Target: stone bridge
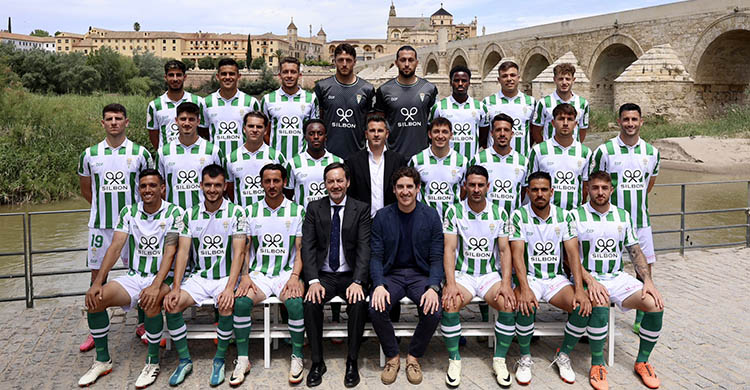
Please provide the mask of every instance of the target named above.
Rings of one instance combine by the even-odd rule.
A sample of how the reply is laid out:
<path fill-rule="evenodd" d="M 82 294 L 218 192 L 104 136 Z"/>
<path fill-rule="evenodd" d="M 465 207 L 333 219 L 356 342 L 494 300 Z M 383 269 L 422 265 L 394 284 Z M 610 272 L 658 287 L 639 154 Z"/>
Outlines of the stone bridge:
<path fill-rule="evenodd" d="M 454 65 L 467 65 L 472 71 L 472 95 L 479 98 L 498 92 L 497 67 L 502 60 L 513 59 L 521 68 L 522 89 L 538 98 L 554 90 L 551 67 L 562 62 L 573 62 L 577 68 L 574 92 L 589 98 L 594 108 L 613 109 L 628 101 L 639 103 L 648 114 L 683 120 L 690 120 L 714 113 L 729 105 L 750 103 L 750 0 L 694 0 L 553 23 L 450 42 L 443 42 L 417 49 L 420 63 L 417 73 L 436 84 L 443 96 L 451 93 L 447 74 Z M 360 76 L 378 85 L 398 75 L 391 56 L 363 62 L 357 65 Z"/>

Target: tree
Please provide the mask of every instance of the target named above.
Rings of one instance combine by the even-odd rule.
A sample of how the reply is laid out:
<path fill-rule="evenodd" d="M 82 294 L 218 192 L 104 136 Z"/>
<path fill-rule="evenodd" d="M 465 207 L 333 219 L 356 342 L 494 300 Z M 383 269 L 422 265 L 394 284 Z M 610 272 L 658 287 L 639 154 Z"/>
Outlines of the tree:
<path fill-rule="evenodd" d="M 249 33 L 247 39 L 247 43 L 246 60 L 245 58 L 246 64 L 251 64 L 253 60 L 252 57 L 252 41 L 251 36 Z"/>
<path fill-rule="evenodd" d="M 243 59 L 239 59 L 241 60 L 237 60 L 238 65 L 240 70 L 245 69 L 246 69 L 247 65 L 246 61 Z"/>
<path fill-rule="evenodd" d="M 214 69 L 215 67 L 214 60 L 210 56 L 206 56 L 199 59 L 198 60 L 198 68 L 201 69 Z"/>
<path fill-rule="evenodd" d="M 248 81 L 245 79 L 241 79 L 239 89 L 248 94 L 256 96 L 261 96 L 271 91 L 278 89 L 280 86 L 275 76 L 269 68 L 263 66 L 261 77 L 254 81 Z"/>
<path fill-rule="evenodd" d="M 140 32 L 141 27 L 139 23 L 140 22 L 135 22 L 133 26 L 134 31 L 138 32 L 139 30 Z"/>
<path fill-rule="evenodd" d="M 158 94 L 164 89 L 164 74 L 163 67 L 165 62 L 166 61 L 156 57 L 152 52 L 146 52 L 142 53 L 137 53 L 133 55 L 132 59 L 138 70 L 138 75 L 145 80 L 143 80 L 138 82 L 138 88 L 129 88 L 131 93 L 135 94 L 145 89 L 146 94 L 153 95 Z M 142 88 L 145 83 L 146 87 Z"/>
<path fill-rule="evenodd" d="M 252 69 L 262 69 L 266 67 L 265 61 L 263 57 L 257 57 L 252 60 L 250 67 Z"/>
<path fill-rule="evenodd" d="M 41 37 L 48 37 L 50 36 L 49 32 L 41 29 L 36 29 L 30 33 L 30 36 Z"/>
<path fill-rule="evenodd" d="M 194 69 L 196 62 L 194 59 L 188 58 L 182 58 L 181 60 L 185 65 L 188 70 Z"/>
<path fill-rule="evenodd" d="M 114 51 L 108 47 L 102 47 L 89 55 L 87 59 L 87 64 L 97 70 L 101 77 L 100 89 L 109 92 L 125 92 L 127 80 L 138 76 L 138 70 L 131 58 L 123 56 Z"/>
<path fill-rule="evenodd" d="M 278 67 L 279 65 L 279 71 L 280 69 L 281 60 L 284 56 L 284 54 L 282 50 L 280 49 L 278 49 L 273 53 L 276 58 L 276 63 Z"/>

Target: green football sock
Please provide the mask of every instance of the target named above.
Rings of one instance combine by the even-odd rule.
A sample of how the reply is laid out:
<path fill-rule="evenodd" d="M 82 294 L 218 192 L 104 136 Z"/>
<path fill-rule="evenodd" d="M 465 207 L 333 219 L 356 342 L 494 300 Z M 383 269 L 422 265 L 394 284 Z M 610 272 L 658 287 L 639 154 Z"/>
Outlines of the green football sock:
<path fill-rule="evenodd" d="M 105 311 L 94 313 L 87 313 L 87 318 L 90 332 L 94 340 L 96 352 L 96 360 L 102 362 L 107 362 L 111 360 L 108 350 L 108 334 L 110 323 L 107 311 Z"/>
<path fill-rule="evenodd" d="M 145 333 L 148 343 L 148 349 L 146 362 L 154 364 L 159 362 L 159 350 L 163 329 L 163 317 L 160 311 L 155 317 L 145 317 L 144 323 Z"/>
<path fill-rule="evenodd" d="M 488 322 L 489 320 L 489 305 L 483 302 L 484 303 L 479 303 L 480 314 L 481 316 L 482 322 Z"/>
<path fill-rule="evenodd" d="M 460 314 L 457 312 L 453 313 L 447 312 L 443 312 L 441 323 L 441 330 L 449 355 L 449 359 L 454 360 L 459 360 L 461 359 L 459 351 L 459 340 L 461 336 L 461 329 Z"/>
<path fill-rule="evenodd" d="M 504 358 L 507 354 L 509 348 L 515 335 L 515 313 L 498 312 L 498 317 L 494 328 L 496 340 L 496 344 L 495 348 L 494 357 L 500 357 Z"/>
<path fill-rule="evenodd" d="M 139 305 L 137 308 L 137 323 L 138 325 L 143 324 L 145 324 L 145 317 L 146 319 L 145 313 L 141 307 Z"/>
<path fill-rule="evenodd" d="M 530 355 L 530 344 L 534 331 L 534 325 L 536 309 L 534 307 L 529 315 L 525 315 L 520 312 L 517 313 L 515 322 L 516 328 L 516 333 L 518 340 L 521 355 Z"/>
<path fill-rule="evenodd" d="M 580 306 L 570 313 L 564 331 L 564 338 L 563 343 L 560 349 L 560 352 L 570 355 L 578 341 L 585 333 L 589 318 L 580 315 Z"/>
<path fill-rule="evenodd" d="M 237 349 L 237 355 L 247 357 L 249 354 L 249 335 L 251 331 L 251 324 L 252 326 L 251 315 L 252 309 L 254 304 L 252 299 L 245 297 L 240 297 L 235 299 L 234 310 L 233 323 Z"/>
<path fill-rule="evenodd" d="M 289 328 L 292 344 L 292 354 L 300 358 L 303 358 L 304 334 L 304 312 L 302 298 L 290 298 L 285 301 L 285 307 L 287 308 L 288 316 L 288 330 Z"/>
<path fill-rule="evenodd" d="M 638 324 L 639 325 L 642 323 L 644 316 L 645 313 L 643 311 L 637 310 L 634 322 L 634 324 Z"/>
<path fill-rule="evenodd" d="M 229 345 L 233 330 L 233 319 L 232 315 L 226 316 L 219 315 L 218 321 L 217 334 L 218 341 L 217 346 L 217 350 L 215 355 L 214 360 L 224 360 L 225 358 L 226 351 Z"/>
<path fill-rule="evenodd" d="M 593 307 L 588 323 L 587 330 L 591 355 L 591 365 L 604 365 L 605 361 L 604 362 L 603 352 L 605 340 L 607 336 L 609 315 L 610 310 L 609 306 L 603 306 L 601 307 Z"/>
<path fill-rule="evenodd" d="M 166 316 L 168 330 L 171 338 L 175 345 L 176 350 L 180 359 L 190 359 L 190 356 L 186 338 L 187 330 L 182 313 L 167 313 Z"/>
<path fill-rule="evenodd" d="M 644 314 L 639 334 L 640 340 L 639 350 L 636 362 L 647 362 L 650 354 L 654 347 L 658 339 L 662 327 L 663 315 L 663 311 L 658 312 L 648 312 Z"/>

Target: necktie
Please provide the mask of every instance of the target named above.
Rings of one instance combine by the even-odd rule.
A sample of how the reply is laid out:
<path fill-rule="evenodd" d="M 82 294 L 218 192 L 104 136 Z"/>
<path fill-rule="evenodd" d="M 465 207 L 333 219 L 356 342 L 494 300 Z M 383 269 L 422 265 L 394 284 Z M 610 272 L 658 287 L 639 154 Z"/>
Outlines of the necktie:
<path fill-rule="evenodd" d="M 344 206 L 332 206 L 334 211 L 332 216 L 330 240 L 329 253 L 329 265 L 332 271 L 336 272 L 340 265 L 340 222 L 339 211 Z"/>

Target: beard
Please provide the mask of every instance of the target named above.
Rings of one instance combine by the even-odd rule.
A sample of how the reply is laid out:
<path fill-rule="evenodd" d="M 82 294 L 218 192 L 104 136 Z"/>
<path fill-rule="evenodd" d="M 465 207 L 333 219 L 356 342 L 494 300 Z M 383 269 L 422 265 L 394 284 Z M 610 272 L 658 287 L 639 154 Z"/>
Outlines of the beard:
<path fill-rule="evenodd" d="M 404 78 L 409 78 L 413 76 L 414 76 L 415 72 L 415 70 L 414 70 L 409 73 L 407 73 L 399 69 L 399 75 Z"/>

